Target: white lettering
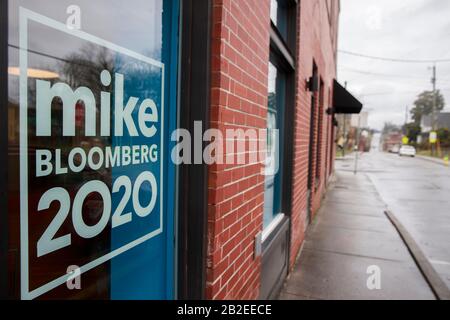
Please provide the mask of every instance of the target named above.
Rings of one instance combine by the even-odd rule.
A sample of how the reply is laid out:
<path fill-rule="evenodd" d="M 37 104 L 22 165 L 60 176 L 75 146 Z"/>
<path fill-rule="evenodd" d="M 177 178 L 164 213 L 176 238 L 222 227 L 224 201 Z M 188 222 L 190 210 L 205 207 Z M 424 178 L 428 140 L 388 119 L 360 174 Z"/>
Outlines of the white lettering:
<path fill-rule="evenodd" d="M 139 99 L 131 96 L 124 108 L 124 77 L 122 74 L 116 73 L 115 77 L 116 79 L 115 102 L 115 135 L 121 138 L 124 134 L 124 124 L 125 124 L 131 137 L 138 136 L 137 130 L 132 118 L 132 113 Z"/>
<path fill-rule="evenodd" d="M 131 164 L 131 148 L 128 146 L 123 146 L 122 149 L 122 166 L 127 166 Z"/>
<path fill-rule="evenodd" d="M 37 150 L 36 153 L 36 177 L 42 177 L 50 175 L 53 169 L 53 166 L 51 162 L 52 158 L 52 153 L 48 150 Z"/>
<path fill-rule="evenodd" d="M 77 102 L 82 101 L 85 109 L 85 136 L 96 136 L 96 103 L 94 95 L 90 89 L 86 87 L 81 87 L 73 91 L 70 86 L 64 83 L 56 83 L 52 87 L 50 81 L 37 80 L 36 85 L 37 96 L 36 99 L 36 111 L 37 115 L 36 122 L 36 135 L 48 137 L 51 136 L 51 108 L 53 100 L 58 96 L 62 101 L 63 109 L 63 136 L 75 136 L 75 111 Z"/>
<path fill-rule="evenodd" d="M 105 167 L 108 168 L 112 167 L 116 167 L 120 166 L 120 148 L 121 147 L 117 146 L 114 148 L 114 152 L 113 153 L 111 147 L 106 147 L 106 152 L 105 150 L 106 156 L 106 160 Z"/>
<path fill-rule="evenodd" d="M 104 154 L 101 148 L 97 147 L 93 147 L 89 152 L 88 157 L 88 164 L 91 169 L 95 171 L 100 169 L 102 167 L 104 160 Z M 97 159 L 95 161 L 95 155 L 97 155 Z M 94 162 L 97 161 L 97 163 Z"/>
<path fill-rule="evenodd" d="M 158 122 L 158 116 L 157 109 L 156 105 L 153 100 L 149 99 L 145 99 L 142 103 L 140 107 L 139 114 L 139 126 L 141 131 L 144 136 L 150 138 L 154 136 L 156 134 L 157 130 L 155 126 L 153 125 L 149 127 L 147 127 L 147 122 L 151 122 L 154 123 Z M 151 110 L 150 114 L 146 113 L 147 109 Z"/>
<path fill-rule="evenodd" d="M 141 147 L 139 146 L 133 146 L 132 149 L 132 164 L 135 165 L 139 164 L 140 152 Z"/>
<path fill-rule="evenodd" d="M 55 174 L 58 175 L 62 174 L 66 174 L 68 173 L 68 169 L 61 166 L 61 151 L 60 149 L 56 149 L 55 152 Z"/>
<path fill-rule="evenodd" d="M 152 163 L 156 163 L 158 160 L 158 146 L 156 145 L 152 145 L 150 148 L 150 159 Z"/>
<path fill-rule="evenodd" d="M 73 148 L 69 154 L 68 164 L 71 171 L 75 173 L 78 173 L 82 171 L 86 165 L 86 155 L 83 149 L 81 148 Z"/>

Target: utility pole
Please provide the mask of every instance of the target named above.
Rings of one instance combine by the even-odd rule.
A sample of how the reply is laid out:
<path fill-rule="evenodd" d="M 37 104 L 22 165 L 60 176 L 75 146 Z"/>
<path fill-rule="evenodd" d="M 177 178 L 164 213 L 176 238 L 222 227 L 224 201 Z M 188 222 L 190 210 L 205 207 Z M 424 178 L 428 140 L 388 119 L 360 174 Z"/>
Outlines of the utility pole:
<path fill-rule="evenodd" d="M 359 151 L 360 138 L 361 132 L 361 116 L 362 115 L 358 114 L 358 124 L 356 132 L 356 146 L 355 155 L 354 174 L 356 175 L 358 172 Z"/>
<path fill-rule="evenodd" d="M 346 123 L 347 119 L 346 114 L 343 114 L 343 123 L 344 121 L 343 128 L 344 141 L 343 146 L 343 157 L 345 157 L 345 155 L 347 144 L 347 135 L 346 130 L 347 132 Z M 345 81 L 344 85 L 347 90 L 347 81 Z"/>
<path fill-rule="evenodd" d="M 408 116 L 409 110 L 408 106 L 406 106 L 405 111 L 405 118 L 404 129 L 405 135 L 408 135 L 407 125 L 408 123 L 408 118 L 409 118 Z"/>
<path fill-rule="evenodd" d="M 437 99 L 436 95 L 437 93 L 436 89 L 437 75 L 436 68 L 436 64 L 435 62 L 432 68 L 433 72 L 433 75 L 431 81 L 433 85 L 433 99 L 432 118 L 432 128 L 433 132 L 437 132 L 437 121 L 438 123 L 437 116 Z M 435 144 L 431 144 L 432 152 L 433 157 L 435 154 L 436 148 Z"/>

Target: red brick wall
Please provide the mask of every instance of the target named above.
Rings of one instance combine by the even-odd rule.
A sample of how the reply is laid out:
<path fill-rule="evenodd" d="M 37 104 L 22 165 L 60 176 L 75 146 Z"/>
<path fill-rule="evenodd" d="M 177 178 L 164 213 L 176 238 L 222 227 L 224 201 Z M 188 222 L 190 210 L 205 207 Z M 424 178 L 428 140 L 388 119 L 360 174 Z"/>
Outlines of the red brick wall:
<path fill-rule="evenodd" d="M 313 157 L 313 167 L 316 168 L 317 151 L 321 153 L 319 169 L 321 178 L 317 190 L 313 190 L 312 209 L 314 213 L 318 210 L 331 171 L 327 171 L 327 166 L 332 169 L 331 155 L 326 160 L 327 148 L 334 154 L 334 146 L 330 146 L 333 126 L 328 124 L 332 119 L 326 113 L 326 109 L 332 105 L 331 101 L 333 81 L 336 76 L 336 64 L 337 30 L 339 6 L 337 0 L 332 9 L 330 1 L 312 1 L 304 0 L 299 2 L 297 41 L 297 85 L 295 125 L 295 145 L 293 181 L 291 252 L 291 267 L 293 266 L 304 239 L 308 210 L 307 191 L 310 133 L 311 101 L 311 93 L 305 90 L 306 80 L 313 75 L 313 61 L 317 65 L 319 75 L 324 83 L 323 115 L 322 132 L 321 137 L 318 137 L 318 114 L 319 110 L 318 99 L 316 105 L 316 123 L 314 135 L 314 146 L 317 146 L 317 139 L 322 139 L 320 150 L 314 150 Z M 311 174 L 315 177 L 316 173 L 314 169 Z M 332 127 L 328 131 L 327 127 Z"/>
<path fill-rule="evenodd" d="M 229 128 L 256 129 L 266 129 L 268 68 L 270 41 L 270 0 L 214 0 L 213 12 L 212 67 L 211 109 L 211 127 L 224 131 Z M 260 175 L 261 164 L 249 163 L 245 165 L 212 165 L 209 169 L 209 196 L 207 282 L 206 295 L 208 299 L 256 299 L 259 295 L 261 260 L 254 257 L 254 240 L 257 233 L 262 230 L 264 195 L 264 176 Z M 294 141 L 292 214 L 291 251 L 291 267 L 303 243 L 307 213 L 307 190 L 311 105 L 311 93 L 305 90 L 306 81 L 312 74 L 313 60 L 317 65 L 319 74 L 324 83 L 322 127 L 320 138 L 317 123 L 314 135 L 316 145 L 320 145 L 320 150 L 314 150 L 314 161 L 319 156 L 320 183 L 313 194 L 313 212 L 318 210 L 333 165 L 331 161 L 334 148 L 331 144 L 334 128 L 330 123 L 332 119 L 325 113 L 331 102 L 333 80 L 336 74 L 336 33 L 338 5 L 334 13 L 329 14 L 327 5 L 335 1 L 317 0 L 304 0 L 299 2 L 297 40 L 297 85 Z M 317 103 L 316 122 L 319 120 Z M 317 176 L 314 169 L 312 175 Z"/>
<path fill-rule="evenodd" d="M 211 126 L 224 132 L 229 128 L 249 128 L 266 129 L 268 68 L 270 37 L 269 33 L 270 21 L 270 9 L 269 0 L 214 0 L 213 13 L 212 72 Z M 262 230 L 264 195 L 264 176 L 260 175 L 261 165 L 249 163 L 245 165 L 214 165 L 210 166 L 208 236 L 207 285 L 207 299 L 258 299 L 260 280 L 260 258 L 254 259 L 254 240 L 257 233 Z"/>

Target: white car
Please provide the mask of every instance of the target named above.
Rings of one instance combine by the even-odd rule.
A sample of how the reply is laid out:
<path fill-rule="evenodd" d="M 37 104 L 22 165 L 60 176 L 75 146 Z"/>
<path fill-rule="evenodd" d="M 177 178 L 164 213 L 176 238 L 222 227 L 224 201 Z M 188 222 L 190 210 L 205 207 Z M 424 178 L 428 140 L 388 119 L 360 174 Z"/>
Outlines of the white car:
<path fill-rule="evenodd" d="M 400 146 L 398 145 L 393 145 L 389 150 L 390 153 L 398 154 L 400 149 Z"/>
<path fill-rule="evenodd" d="M 399 152 L 399 156 L 404 156 L 415 157 L 416 155 L 416 149 L 412 146 L 407 145 L 403 145 L 400 149 Z"/>

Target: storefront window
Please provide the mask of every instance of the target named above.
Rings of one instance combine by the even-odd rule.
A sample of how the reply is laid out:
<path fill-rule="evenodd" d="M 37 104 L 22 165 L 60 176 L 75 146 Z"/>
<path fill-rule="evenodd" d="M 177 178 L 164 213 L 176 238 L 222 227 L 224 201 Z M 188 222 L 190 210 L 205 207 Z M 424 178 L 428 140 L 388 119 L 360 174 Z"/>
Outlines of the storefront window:
<path fill-rule="evenodd" d="M 287 39 L 288 29 L 288 4 L 289 0 L 271 0 L 271 11 L 270 9 L 271 20 L 281 34 L 284 39 L 286 40 Z"/>
<path fill-rule="evenodd" d="M 271 0 L 271 4 L 270 13 L 272 22 L 276 25 L 277 25 L 278 21 L 278 1 L 276 0 Z"/>
<path fill-rule="evenodd" d="M 174 126 L 176 99 L 171 79 L 176 76 L 177 24 L 177 0 L 137 0 L 132 2 L 104 0 L 54 0 L 32 1 L 9 1 L 8 70 L 8 115 L 9 123 L 8 138 L 9 178 L 8 192 L 10 248 L 9 255 L 11 279 L 10 295 L 27 299 L 70 298 L 111 299 L 173 299 L 173 198 L 174 182 L 169 179 L 173 169 L 167 160 L 168 131 Z"/>
<path fill-rule="evenodd" d="M 285 79 L 283 73 L 280 72 L 274 64 L 269 63 L 269 75 L 268 98 L 267 131 L 267 143 L 268 157 L 267 162 L 273 170 L 269 170 L 266 176 L 265 185 L 264 226 L 266 229 L 279 213 L 281 213 L 281 198 L 282 160 L 283 150 L 282 141 L 283 137 L 282 133 L 283 119 L 284 93 Z"/>

